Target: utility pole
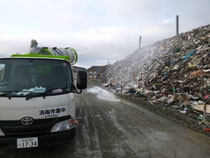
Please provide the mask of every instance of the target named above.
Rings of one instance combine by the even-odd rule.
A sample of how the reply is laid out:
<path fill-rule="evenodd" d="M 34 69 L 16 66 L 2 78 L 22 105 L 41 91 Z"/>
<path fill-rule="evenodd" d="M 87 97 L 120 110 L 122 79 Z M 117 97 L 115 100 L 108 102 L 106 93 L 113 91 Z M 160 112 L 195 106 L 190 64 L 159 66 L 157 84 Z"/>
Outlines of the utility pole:
<path fill-rule="evenodd" d="M 141 48 L 141 41 L 142 37 L 140 35 L 139 40 L 139 48 Z"/>
<path fill-rule="evenodd" d="M 176 18 L 176 36 L 180 35 L 179 34 L 179 15 L 177 15 Z"/>

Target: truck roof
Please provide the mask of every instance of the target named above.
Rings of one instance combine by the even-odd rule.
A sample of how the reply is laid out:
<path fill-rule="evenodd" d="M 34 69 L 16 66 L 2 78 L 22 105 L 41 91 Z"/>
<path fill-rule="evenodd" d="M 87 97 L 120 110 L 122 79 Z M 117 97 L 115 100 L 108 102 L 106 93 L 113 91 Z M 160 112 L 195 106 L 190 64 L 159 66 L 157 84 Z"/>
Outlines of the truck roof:
<path fill-rule="evenodd" d="M 27 54 L 23 54 L 25 55 L 19 54 L 15 54 L 11 55 L 11 58 L 22 58 L 26 59 L 30 58 L 37 59 L 54 59 L 63 60 L 70 61 L 70 57 L 68 56 L 60 56 L 50 55 L 46 55 L 34 54 L 31 53 Z"/>
<path fill-rule="evenodd" d="M 33 59 L 46 60 L 58 60 L 70 62 L 67 60 L 65 60 L 61 58 L 47 58 L 33 57 L 11 57 L 13 58 L 9 57 L 5 57 L 7 58 L 0 58 L 1 59 Z"/>

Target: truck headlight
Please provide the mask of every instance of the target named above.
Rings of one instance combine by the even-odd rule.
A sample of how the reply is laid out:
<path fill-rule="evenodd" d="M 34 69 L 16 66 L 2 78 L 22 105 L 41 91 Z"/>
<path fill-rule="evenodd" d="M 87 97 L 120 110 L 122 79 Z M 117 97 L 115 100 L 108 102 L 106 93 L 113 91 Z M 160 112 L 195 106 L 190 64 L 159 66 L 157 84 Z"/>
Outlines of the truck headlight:
<path fill-rule="evenodd" d="M 78 121 L 72 118 L 73 119 L 64 120 L 66 121 L 59 122 L 54 125 L 51 130 L 51 133 L 57 132 L 61 132 L 70 130 L 74 128 L 75 128 L 78 123 Z"/>
<path fill-rule="evenodd" d="M 0 136 L 5 136 L 4 132 L 1 130 L 1 127 L 0 130 Z"/>

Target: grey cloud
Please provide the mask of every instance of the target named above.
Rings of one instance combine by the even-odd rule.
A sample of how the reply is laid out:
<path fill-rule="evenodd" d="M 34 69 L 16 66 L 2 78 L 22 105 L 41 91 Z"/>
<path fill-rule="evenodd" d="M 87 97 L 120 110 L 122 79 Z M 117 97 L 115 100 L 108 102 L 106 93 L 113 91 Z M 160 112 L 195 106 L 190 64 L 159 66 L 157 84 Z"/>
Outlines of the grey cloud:
<path fill-rule="evenodd" d="M 75 1 L 73 0 L 66 0 L 63 4 L 55 0 L 47 0 L 43 2 L 38 0 L 33 6 L 34 1 L 24 0 L 15 2 L 11 0 L 6 1 L 8 2 L 2 2 L 0 8 L 0 13 L 4 14 L 8 18 L 1 21 L 3 25 L 0 25 L 0 34 L 3 29 L 5 31 L 4 35 L 0 42 L 0 57 L 7 56 L 17 52 L 27 53 L 28 51 L 30 40 L 34 38 L 37 39 L 40 45 L 54 47 L 52 46 L 63 47 L 70 46 L 74 48 L 78 51 L 80 60 L 78 64 L 88 66 L 92 64 L 106 64 L 107 60 L 115 61 L 121 59 L 136 50 L 138 46 L 138 40 L 139 36 L 142 36 L 142 45 L 145 46 L 162 39 L 170 37 L 175 35 L 175 15 L 180 14 L 180 31 L 184 32 L 202 25 L 209 24 L 210 20 L 209 12 L 210 0 L 204 0 L 149 0 L 105 0 L 101 1 L 93 0 L 87 2 L 82 0 Z M 35 10 L 39 8 L 40 12 L 30 12 L 30 10 Z M 43 6 L 49 6 L 46 11 Z M 14 8 L 17 4 L 19 8 Z M 97 9 L 93 11 L 94 7 Z"/>

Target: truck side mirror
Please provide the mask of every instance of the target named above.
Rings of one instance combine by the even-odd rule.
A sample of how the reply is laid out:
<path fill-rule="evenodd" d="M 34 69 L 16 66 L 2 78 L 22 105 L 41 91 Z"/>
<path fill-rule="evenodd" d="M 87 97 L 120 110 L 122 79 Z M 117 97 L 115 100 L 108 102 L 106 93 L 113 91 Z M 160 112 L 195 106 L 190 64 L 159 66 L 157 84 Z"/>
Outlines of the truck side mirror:
<path fill-rule="evenodd" d="M 83 70 L 79 70 L 77 73 L 77 89 L 81 89 L 80 90 L 88 88 L 87 87 L 87 72 Z"/>

